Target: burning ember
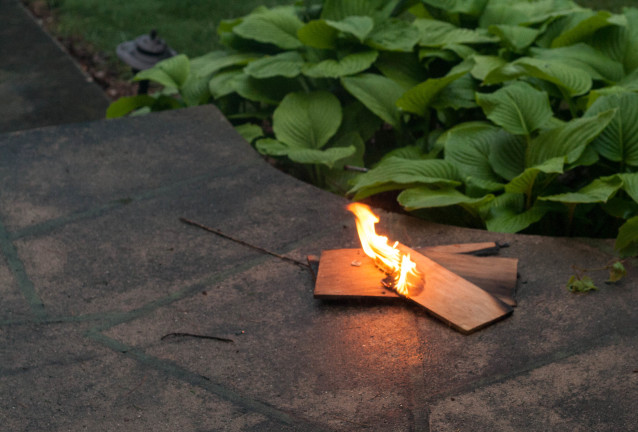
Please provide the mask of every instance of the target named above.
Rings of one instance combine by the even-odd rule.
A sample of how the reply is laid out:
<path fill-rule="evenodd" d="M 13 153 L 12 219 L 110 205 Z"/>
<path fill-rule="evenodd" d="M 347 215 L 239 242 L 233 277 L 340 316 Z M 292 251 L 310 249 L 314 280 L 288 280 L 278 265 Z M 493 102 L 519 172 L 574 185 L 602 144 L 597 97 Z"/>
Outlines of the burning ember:
<path fill-rule="evenodd" d="M 374 225 L 379 222 L 379 218 L 373 213 L 367 205 L 356 203 L 352 203 L 346 208 L 355 215 L 357 229 L 362 247 L 366 255 L 370 257 L 381 270 L 389 276 L 384 281 L 384 285 L 394 290 L 399 294 L 408 297 L 411 288 L 415 287 L 416 283 L 423 283 L 419 273 L 416 268 L 416 263 L 412 261 L 409 254 L 402 254 L 398 247 L 400 242 L 396 242 L 391 247 L 388 243 L 388 237 L 377 235 Z"/>

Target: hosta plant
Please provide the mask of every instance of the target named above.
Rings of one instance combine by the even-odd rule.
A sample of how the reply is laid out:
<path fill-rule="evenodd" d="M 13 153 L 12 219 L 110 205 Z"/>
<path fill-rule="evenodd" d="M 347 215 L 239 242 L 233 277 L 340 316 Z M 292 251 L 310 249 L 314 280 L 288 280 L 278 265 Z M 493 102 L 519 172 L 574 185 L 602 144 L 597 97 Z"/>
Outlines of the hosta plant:
<path fill-rule="evenodd" d="M 137 75 L 136 79 L 148 79 L 166 87 L 162 93 L 120 99 L 110 107 L 109 116 L 214 102 L 259 152 L 315 184 L 362 199 L 380 193 L 393 193 L 404 208 L 425 217 L 483 227 L 493 231 L 617 237 L 616 246 L 622 255 L 636 255 L 638 248 L 638 9 L 626 8 L 621 15 L 581 8 L 571 0 L 326 0 L 320 4 L 258 9 L 243 18 L 222 22 L 217 32 L 227 49 L 191 59 L 181 54 Z M 364 173 L 343 170 L 347 164 L 369 169 Z"/>

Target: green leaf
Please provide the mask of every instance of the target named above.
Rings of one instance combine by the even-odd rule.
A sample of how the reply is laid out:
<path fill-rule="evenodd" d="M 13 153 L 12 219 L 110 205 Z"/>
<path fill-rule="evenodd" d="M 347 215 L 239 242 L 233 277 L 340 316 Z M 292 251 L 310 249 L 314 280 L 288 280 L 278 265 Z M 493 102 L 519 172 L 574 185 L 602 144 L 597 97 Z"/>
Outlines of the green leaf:
<path fill-rule="evenodd" d="M 256 141 L 255 146 L 256 148 L 261 154 L 273 156 L 286 156 L 290 150 L 289 146 L 281 142 L 271 138 L 263 138 Z"/>
<path fill-rule="evenodd" d="M 377 74 L 362 74 L 355 76 L 341 78 L 341 82 L 344 88 L 374 113 L 387 123 L 397 128 L 401 127 L 400 113 L 395 104 L 397 100 L 403 92 L 401 86 L 392 80 Z"/>
<path fill-rule="evenodd" d="M 488 31 L 499 38 L 504 45 L 510 49 L 515 51 L 520 52 L 529 47 L 536 39 L 541 32 L 537 29 L 515 25 L 502 24 L 500 25 L 493 25 L 489 27 Z"/>
<path fill-rule="evenodd" d="M 491 140 L 489 155 L 489 162 L 495 172 L 500 176 L 507 180 L 512 180 L 524 171 L 525 167 L 525 139 L 521 136 L 512 135 L 504 130 L 500 130 Z"/>
<path fill-rule="evenodd" d="M 320 149 L 297 148 L 291 148 L 287 156 L 294 162 L 305 164 L 320 164 L 325 165 L 329 168 L 332 168 L 337 161 L 348 157 L 354 154 L 356 150 L 355 146 L 351 146 L 345 147 L 335 147 L 319 150 Z"/>
<path fill-rule="evenodd" d="M 235 129 L 247 142 L 252 143 L 256 139 L 264 135 L 263 131 L 261 127 L 257 125 L 249 123 L 246 123 L 241 125 L 235 126 Z"/>
<path fill-rule="evenodd" d="M 471 71 L 471 75 L 475 78 L 480 80 L 484 80 L 489 73 L 503 66 L 507 63 L 503 58 L 497 56 L 479 55 L 474 55 L 472 58 L 475 64 Z"/>
<path fill-rule="evenodd" d="M 598 289 L 591 278 L 588 276 L 583 276 L 579 278 L 573 275 L 572 275 L 567 283 L 566 288 L 570 291 L 576 293 L 585 293 L 594 290 Z"/>
<path fill-rule="evenodd" d="M 633 200 L 638 204 L 638 173 L 624 173 L 622 174 L 618 174 L 618 178 L 619 176 L 623 182 L 622 187 Z"/>
<path fill-rule="evenodd" d="M 613 283 L 617 282 L 626 276 L 627 272 L 624 266 L 621 261 L 617 261 L 609 267 L 609 278 L 606 283 Z"/>
<path fill-rule="evenodd" d="M 148 95 L 135 95 L 137 96 L 122 97 L 111 103 L 107 109 L 106 114 L 107 119 L 122 117 L 141 107 L 151 106 L 155 103 L 155 99 Z"/>
<path fill-rule="evenodd" d="M 382 74 L 396 82 L 402 86 L 405 91 L 426 80 L 427 76 L 426 70 L 422 66 L 416 56 L 412 53 L 381 52 L 375 64 Z"/>
<path fill-rule="evenodd" d="M 599 11 L 594 15 L 582 20 L 572 27 L 562 33 L 552 41 L 551 46 L 552 48 L 556 48 L 571 45 L 584 40 L 595 33 L 598 30 L 604 27 L 612 25 L 626 25 L 626 19 L 618 19 L 622 17 L 612 15 L 612 14 L 606 11 Z"/>
<path fill-rule="evenodd" d="M 600 155 L 612 161 L 638 167 L 638 93 L 622 93 L 599 97 L 590 108 L 585 115 L 589 117 L 611 109 L 616 110 L 616 114 L 611 120 L 608 125 L 596 139 L 592 145 Z"/>
<path fill-rule="evenodd" d="M 284 49 L 295 49 L 301 47 L 302 44 L 297 37 L 298 30 L 303 26 L 303 22 L 298 18 L 293 7 L 288 7 L 284 6 L 271 9 L 261 8 L 243 18 L 241 23 L 232 28 L 232 32 L 244 38 L 254 40 L 260 42 L 273 44 Z"/>
<path fill-rule="evenodd" d="M 623 65 L 619 62 L 612 60 L 605 54 L 589 45 L 582 43 L 577 44 L 566 47 L 551 49 L 532 48 L 531 52 L 535 58 L 542 60 L 550 60 L 559 61 L 569 66 L 581 69 L 587 72 L 592 79 L 614 82 L 621 80 L 624 74 Z"/>
<path fill-rule="evenodd" d="M 442 110 L 447 108 L 451 108 L 455 110 L 476 108 L 478 106 L 476 102 L 475 97 L 478 85 L 477 83 L 470 74 L 465 74 L 458 79 L 452 82 L 439 92 L 431 102 L 431 106 L 438 110 Z"/>
<path fill-rule="evenodd" d="M 466 14 L 473 16 L 478 16 L 484 9 L 488 1 L 486 0 L 423 0 L 423 2 L 433 7 L 439 8 L 453 14 L 459 13 Z"/>
<path fill-rule="evenodd" d="M 227 51 L 215 51 L 206 55 L 192 59 L 191 62 L 191 70 L 202 76 L 207 76 L 232 66 L 245 65 L 261 56 L 260 54 L 252 53 L 240 53 L 234 54 Z"/>
<path fill-rule="evenodd" d="M 452 82 L 458 79 L 470 71 L 472 66 L 469 62 L 464 62 L 451 70 L 446 76 L 439 78 L 432 78 L 414 87 L 406 92 L 396 101 L 396 105 L 402 110 L 423 116 L 427 114 L 430 104 L 436 95 Z"/>
<path fill-rule="evenodd" d="M 274 105 L 280 103 L 284 96 L 292 92 L 300 90 L 300 86 L 297 80 L 293 80 L 280 77 L 276 77 L 264 79 L 258 79 L 250 77 L 244 73 L 240 73 L 233 79 L 231 84 L 234 90 L 242 97 L 249 100 Z"/>
<path fill-rule="evenodd" d="M 439 138 L 438 142 L 444 145 L 445 153 L 445 159 L 456 166 L 463 178 L 472 177 L 492 182 L 495 184 L 493 190 L 500 188 L 501 179 L 493 170 L 489 161 L 489 155 L 492 142 L 499 133 L 499 129 L 486 123 L 476 122 L 467 122 L 452 128 L 446 132 Z"/>
<path fill-rule="evenodd" d="M 420 184 L 445 185 L 456 186 L 460 185 L 458 173 L 455 167 L 448 162 L 441 160 L 409 160 L 396 157 L 392 157 L 382 161 L 373 169 L 357 177 L 352 188 L 348 193 L 356 193 L 354 200 L 361 199 L 381 190 L 387 190 L 403 188 L 407 185 Z M 382 186 L 386 189 L 377 189 Z"/>
<path fill-rule="evenodd" d="M 477 101 L 489 119 L 512 134 L 529 135 L 548 121 L 553 116 L 547 93 L 539 90 L 524 82 L 516 82 L 498 90 L 491 94 L 477 93 L 476 97 Z"/>
<path fill-rule="evenodd" d="M 291 147 L 317 149 L 321 149 L 336 132 L 342 120 L 342 112 L 340 103 L 336 96 L 330 93 L 321 91 L 310 93 L 291 93 L 286 96 L 275 110 L 273 114 L 273 129 L 277 139 Z"/>
<path fill-rule="evenodd" d="M 408 211 L 411 211 L 424 208 L 441 207 L 461 204 L 472 205 L 479 205 L 487 202 L 493 199 L 493 195 L 489 195 L 479 198 L 472 198 L 465 195 L 452 187 L 447 187 L 440 189 L 433 189 L 426 186 L 411 188 L 402 191 L 397 198 L 398 202 Z"/>
<path fill-rule="evenodd" d="M 519 175 L 510 181 L 505 187 L 505 192 L 516 193 L 521 193 L 530 194 L 533 186 L 537 177 L 541 173 L 563 173 L 564 157 L 556 157 L 547 160 L 541 164 L 527 168 Z"/>
<path fill-rule="evenodd" d="M 411 52 L 414 46 L 419 42 L 420 36 L 419 32 L 416 27 L 405 21 L 400 19 L 392 18 L 380 22 L 376 25 L 366 41 L 367 45 L 375 49 L 388 51 Z"/>
<path fill-rule="evenodd" d="M 258 60 L 253 61 L 245 67 L 244 72 L 248 75 L 254 78 L 270 78 L 276 76 L 281 76 L 289 78 L 293 78 L 299 75 L 304 64 L 304 60 L 298 52 L 294 51 L 290 51 L 271 56 L 266 56 Z"/>
<path fill-rule="evenodd" d="M 576 6 L 571 0 L 544 0 L 528 1 L 494 0 L 490 0 L 487 5 L 480 19 L 480 26 L 487 29 L 490 25 L 505 24 L 514 25 L 540 23 L 552 18 L 567 14 L 574 10 Z"/>
<path fill-rule="evenodd" d="M 249 79 L 241 70 L 232 70 L 225 72 L 221 72 L 217 74 L 209 81 L 208 86 L 209 91 L 213 97 L 213 98 L 218 99 L 231 93 L 235 92 L 235 87 L 234 82 L 239 77 L 245 77 L 239 79 Z"/>
<path fill-rule="evenodd" d="M 489 231 L 508 233 L 515 233 L 523 230 L 536 222 L 540 221 L 548 211 L 548 208 L 536 205 L 535 205 L 528 210 L 518 214 L 510 209 L 503 209 L 499 215 L 486 220 L 486 226 Z"/>
<path fill-rule="evenodd" d="M 607 177 L 597 179 L 576 192 L 564 193 L 537 198 L 541 200 L 569 203 L 606 203 L 609 199 L 613 197 L 618 190 L 622 185 L 622 181 L 618 175 Z"/>
<path fill-rule="evenodd" d="M 206 76 L 198 76 L 194 74 L 190 74 L 185 82 L 180 89 L 180 93 L 187 106 L 195 106 L 207 103 L 210 98 L 209 83 L 210 77 Z"/>
<path fill-rule="evenodd" d="M 139 81 L 142 80 L 148 80 L 156 82 L 166 87 L 180 88 L 184 84 L 190 73 L 190 63 L 188 58 L 185 54 L 180 54 L 157 63 L 154 67 L 137 73 L 133 80 Z"/>
<path fill-rule="evenodd" d="M 324 20 L 313 20 L 308 23 L 299 29 L 297 33 L 298 39 L 304 44 L 308 46 L 320 49 L 332 49 L 336 48 L 336 42 L 338 34 L 338 30 L 332 27 Z"/>
<path fill-rule="evenodd" d="M 431 19 L 415 19 L 414 24 L 420 35 L 419 45 L 423 46 L 434 47 L 442 47 L 451 44 L 477 44 L 493 42 L 497 41 L 497 38 L 488 34 L 485 30 L 481 29 L 474 30 L 466 28 L 457 27 L 452 24 L 442 21 Z"/>
<path fill-rule="evenodd" d="M 629 219 L 619 228 L 619 232 L 615 244 L 615 248 L 621 256 L 625 257 L 638 255 L 638 215 Z"/>
<path fill-rule="evenodd" d="M 348 16 L 348 17 L 340 21 L 325 20 L 327 25 L 343 33 L 349 34 L 353 36 L 362 43 L 364 42 L 374 27 L 374 20 L 368 16 Z"/>
<path fill-rule="evenodd" d="M 561 61 L 552 59 L 543 60 L 527 57 L 523 57 L 513 62 L 494 70 L 487 75 L 484 80 L 484 84 L 496 84 L 528 75 L 535 78 L 553 83 L 566 91 L 569 95 L 574 96 L 585 94 L 591 89 L 592 84 L 592 80 L 588 72 L 568 65 Z"/>
<path fill-rule="evenodd" d="M 544 130 L 536 137 L 532 141 L 526 159 L 526 166 L 532 166 L 539 165 L 548 160 L 553 158 L 560 157 L 566 158 L 566 163 L 571 163 L 577 160 L 582 154 L 586 146 L 598 136 L 607 126 L 615 115 L 615 110 L 609 110 L 591 116 L 574 119 L 556 128 L 548 130 Z"/>
<path fill-rule="evenodd" d="M 314 78 L 337 78 L 355 74 L 366 70 L 374 63 L 378 55 L 378 51 L 363 51 L 365 52 L 354 53 L 346 56 L 339 60 L 325 60 L 318 63 L 308 63 L 304 65 L 302 70 L 304 75 Z"/>

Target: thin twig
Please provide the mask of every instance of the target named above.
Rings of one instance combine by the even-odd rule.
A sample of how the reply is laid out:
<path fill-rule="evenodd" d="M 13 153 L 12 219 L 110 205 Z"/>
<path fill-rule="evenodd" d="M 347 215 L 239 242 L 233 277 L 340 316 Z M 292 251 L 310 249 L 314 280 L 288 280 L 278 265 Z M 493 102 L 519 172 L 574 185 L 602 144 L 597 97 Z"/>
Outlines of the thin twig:
<path fill-rule="evenodd" d="M 343 169 L 347 171 L 361 172 L 364 173 L 369 171 L 369 169 L 368 168 L 350 165 L 344 165 Z"/>
<path fill-rule="evenodd" d="M 200 335 L 196 334 L 186 333 L 176 332 L 178 333 L 169 333 L 163 336 L 162 336 L 160 340 L 164 340 L 168 338 L 175 337 L 190 337 L 194 338 L 214 340 L 224 342 L 234 343 L 234 340 L 232 339 L 220 337 L 207 335 Z"/>
<path fill-rule="evenodd" d="M 308 269 L 309 265 L 303 262 L 268 250 L 255 245 L 253 245 L 242 240 L 235 238 L 216 229 L 208 227 L 199 223 L 180 217 L 179 220 L 184 223 L 189 225 L 194 226 L 222 237 L 247 247 L 249 247 L 258 251 L 278 258 L 285 261 L 295 264 L 304 268 L 304 269 Z"/>

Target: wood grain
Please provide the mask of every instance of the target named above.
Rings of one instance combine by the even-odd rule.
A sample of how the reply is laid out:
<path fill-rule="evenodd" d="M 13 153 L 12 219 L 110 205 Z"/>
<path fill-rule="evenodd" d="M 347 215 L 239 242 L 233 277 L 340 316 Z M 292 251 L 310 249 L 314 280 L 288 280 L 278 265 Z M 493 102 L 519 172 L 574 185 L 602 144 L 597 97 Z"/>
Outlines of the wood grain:
<path fill-rule="evenodd" d="M 434 261 L 415 251 L 402 246 L 404 252 L 409 253 L 424 277 L 425 283 L 424 289 L 411 293 L 409 300 L 418 303 L 439 319 L 463 333 L 469 334 L 512 313 L 512 309 L 498 299 L 469 281 L 453 273 Z M 383 287 L 380 282 L 385 276 L 364 253 L 361 249 L 337 249 L 322 252 L 315 290 L 315 298 L 370 297 L 398 297 L 396 293 Z"/>

